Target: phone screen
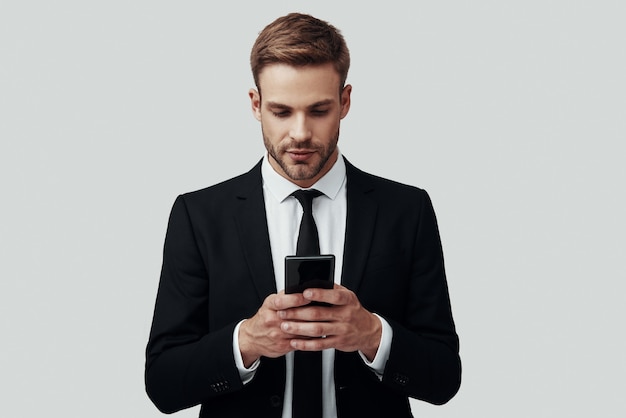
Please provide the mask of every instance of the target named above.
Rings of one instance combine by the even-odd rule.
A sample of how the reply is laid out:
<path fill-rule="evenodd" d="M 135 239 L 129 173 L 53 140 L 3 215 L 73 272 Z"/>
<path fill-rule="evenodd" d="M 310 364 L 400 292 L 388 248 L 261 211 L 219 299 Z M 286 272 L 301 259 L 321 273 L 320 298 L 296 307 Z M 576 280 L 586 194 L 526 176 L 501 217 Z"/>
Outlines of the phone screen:
<path fill-rule="evenodd" d="M 334 284 L 335 255 L 321 255 L 319 256 L 289 256 L 285 257 L 285 293 L 300 293 L 309 288 L 321 288 L 332 289 Z"/>

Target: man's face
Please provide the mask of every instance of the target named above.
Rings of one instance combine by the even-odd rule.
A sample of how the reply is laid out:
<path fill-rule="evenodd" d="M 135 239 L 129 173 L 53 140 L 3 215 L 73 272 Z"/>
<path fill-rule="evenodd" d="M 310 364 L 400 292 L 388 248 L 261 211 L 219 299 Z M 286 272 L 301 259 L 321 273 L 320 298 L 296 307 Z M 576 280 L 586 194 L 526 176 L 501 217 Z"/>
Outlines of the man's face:
<path fill-rule="evenodd" d="M 351 86 L 349 84 L 340 91 L 340 77 L 331 63 L 322 65 L 298 67 L 281 64 L 273 64 L 264 68 L 259 75 L 259 86 L 262 96 L 254 88 L 250 92 L 253 114 L 261 123 L 264 143 L 269 155 L 270 164 L 281 175 L 303 188 L 309 187 L 330 170 L 338 156 L 337 144 L 339 135 L 340 120 L 347 115 L 350 105 Z"/>

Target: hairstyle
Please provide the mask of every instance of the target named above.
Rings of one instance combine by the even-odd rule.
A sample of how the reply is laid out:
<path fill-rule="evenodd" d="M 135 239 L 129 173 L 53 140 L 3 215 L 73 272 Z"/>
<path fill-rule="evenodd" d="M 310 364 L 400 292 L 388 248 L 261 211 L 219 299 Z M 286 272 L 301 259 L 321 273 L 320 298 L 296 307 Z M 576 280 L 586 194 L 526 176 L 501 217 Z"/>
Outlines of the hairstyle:
<path fill-rule="evenodd" d="M 265 66 L 277 63 L 287 64 L 293 66 L 319 65 L 328 63 L 332 63 L 340 76 L 340 88 L 344 87 L 350 64 L 349 51 L 345 41 L 339 30 L 328 23 L 309 15 L 297 13 L 292 13 L 277 19 L 262 30 L 256 40 L 251 51 L 250 62 L 255 84 L 259 90 L 259 75 Z"/>

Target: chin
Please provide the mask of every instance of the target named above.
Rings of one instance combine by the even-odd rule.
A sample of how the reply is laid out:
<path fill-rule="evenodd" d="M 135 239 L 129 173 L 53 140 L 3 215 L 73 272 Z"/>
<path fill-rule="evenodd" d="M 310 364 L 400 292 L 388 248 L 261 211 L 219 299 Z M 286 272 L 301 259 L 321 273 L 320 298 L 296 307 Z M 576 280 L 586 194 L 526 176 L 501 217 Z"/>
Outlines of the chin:
<path fill-rule="evenodd" d="M 309 180 L 315 177 L 317 173 L 312 172 L 312 170 L 292 169 L 286 172 L 290 179 L 297 181 Z"/>

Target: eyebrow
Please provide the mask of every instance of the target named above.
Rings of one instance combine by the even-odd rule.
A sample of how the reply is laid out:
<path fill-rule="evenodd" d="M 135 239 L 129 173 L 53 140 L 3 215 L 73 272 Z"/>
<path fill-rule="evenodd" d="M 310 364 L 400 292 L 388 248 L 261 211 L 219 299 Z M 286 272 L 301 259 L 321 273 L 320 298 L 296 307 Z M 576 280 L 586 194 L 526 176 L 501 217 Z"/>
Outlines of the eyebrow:
<path fill-rule="evenodd" d="M 308 106 L 307 105 L 307 109 L 311 109 L 322 106 L 328 105 L 333 103 L 333 99 L 326 99 L 314 103 Z M 276 102 L 268 102 L 267 105 L 270 108 L 275 108 L 287 110 L 293 109 L 290 106 Z"/>

